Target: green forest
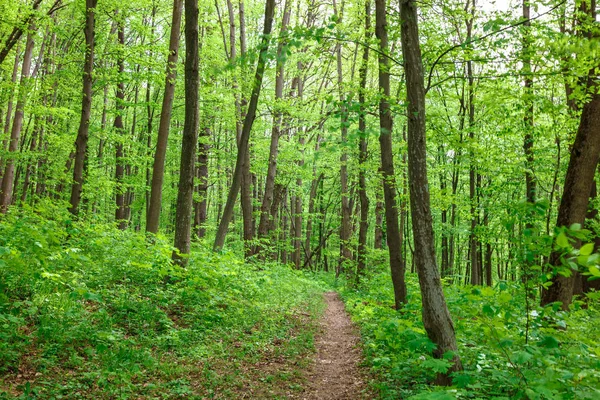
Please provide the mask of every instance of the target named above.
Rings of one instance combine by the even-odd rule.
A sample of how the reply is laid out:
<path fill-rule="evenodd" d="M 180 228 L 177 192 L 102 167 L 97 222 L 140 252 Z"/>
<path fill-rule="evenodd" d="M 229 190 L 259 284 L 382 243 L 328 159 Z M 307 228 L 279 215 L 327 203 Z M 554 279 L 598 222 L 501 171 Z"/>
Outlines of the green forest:
<path fill-rule="evenodd" d="M 600 18 L 595 0 L 0 0 L 0 399 L 600 399 L 600 172 Z"/>

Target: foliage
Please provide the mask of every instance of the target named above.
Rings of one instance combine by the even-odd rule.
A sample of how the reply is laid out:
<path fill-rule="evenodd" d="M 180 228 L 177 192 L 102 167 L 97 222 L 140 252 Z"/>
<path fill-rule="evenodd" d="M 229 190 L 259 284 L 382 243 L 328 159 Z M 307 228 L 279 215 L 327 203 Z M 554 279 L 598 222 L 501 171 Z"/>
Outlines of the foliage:
<path fill-rule="evenodd" d="M 215 254 L 200 248 L 195 249 L 188 270 L 170 264 L 172 247 L 160 236 L 148 241 L 143 235 L 120 231 L 103 224 L 82 224 L 72 221 L 63 208 L 46 203 L 33 210 L 25 209 L 8 214 L 0 223 L 0 398 L 67 398 L 135 398 L 142 396 L 161 398 L 190 394 L 212 397 L 227 396 L 242 385 L 259 385 L 260 381 L 247 370 L 249 364 L 273 354 L 303 360 L 303 355 L 312 348 L 313 319 L 321 309 L 321 286 L 288 267 L 269 263 L 260 268 L 244 263 L 232 253 Z"/>
<path fill-rule="evenodd" d="M 435 346 L 428 338 L 420 320 L 420 298 L 416 276 L 412 274 L 408 275 L 410 300 L 400 311 L 393 310 L 393 294 L 387 271 L 380 270 L 366 278 L 359 288 L 350 287 L 344 281 L 339 281 L 341 292 L 354 321 L 360 326 L 363 337 L 366 361 L 377 376 L 375 385 L 384 399 L 407 398 L 421 399 L 490 398 L 537 399 L 592 399 L 600 396 L 600 340 L 594 329 L 600 322 L 598 297 L 593 292 L 586 301 L 576 301 L 569 312 L 560 311 L 560 306 L 543 308 L 535 307 L 530 310 L 528 339 L 526 333 L 525 292 L 521 283 L 500 281 L 493 287 L 460 286 L 446 282 L 445 292 L 448 305 L 453 316 L 460 354 L 465 370 L 453 376 L 453 387 L 436 389 L 429 386 L 437 372 L 446 372 L 452 355 L 439 359 L 432 358 L 431 353 Z"/>

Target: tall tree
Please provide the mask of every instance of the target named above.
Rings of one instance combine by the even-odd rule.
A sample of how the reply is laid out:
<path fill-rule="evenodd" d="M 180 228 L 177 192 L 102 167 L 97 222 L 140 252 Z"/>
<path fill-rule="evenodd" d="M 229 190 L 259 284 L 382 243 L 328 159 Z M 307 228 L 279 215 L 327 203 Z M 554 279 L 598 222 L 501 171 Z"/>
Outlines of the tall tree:
<path fill-rule="evenodd" d="M 97 0 L 86 0 L 86 22 L 84 30 L 86 43 L 85 58 L 83 73 L 82 106 L 78 132 L 75 144 L 75 158 L 73 172 L 73 184 L 71 189 L 70 206 L 69 211 L 76 216 L 78 213 L 84 179 L 83 173 L 86 160 L 88 137 L 89 139 L 89 123 L 91 114 L 92 100 L 93 68 L 94 60 L 95 38 L 95 9 L 97 4 Z"/>
<path fill-rule="evenodd" d="M 394 290 L 396 308 L 399 309 L 406 301 L 407 292 L 405 280 L 405 273 L 401 250 L 402 246 L 399 228 L 398 211 L 396 200 L 396 188 L 392 144 L 393 122 L 390 106 L 390 67 L 388 43 L 386 8 L 386 0 L 375 0 L 376 23 L 375 32 L 379 42 L 378 60 L 379 64 L 379 88 L 380 92 L 379 109 L 380 129 L 379 138 L 381 153 L 381 171 L 383 178 L 386 232 L 392 281 Z"/>
<path fill-rule="evenodd" d="M 167 146 L 175 88 L 180 31 L 181 27 L 181 19 L 183 7 L 183 0 L 173 0 L 173 6 L 171 28 L 169 43 L 169 51 L 167 59 L 165 87 L 161 110 L 156 148 L 153 167 L 150 199 L 146 219 L 146 232 L 157 233 L 159 227 L 165 164 Z"/>
<path fill-rule="evenodd" d="M 366 110 L 366 99 L 367 79 L 369 55 L 369 46 L 364 46 L 363 50 L 362 61 L 359 72 L 360 89 L 359 90 L 359 125 L 358 127 L 360 136 L 359 143 L 359 187 L 358 191 L 360 204 L 359 223 L 359 238 L 357 252 L 357 273 L 356 278 L 358 282 L 365 271 L 366 265 L 367 241 L 369 210 L 369 199 L 367 195 L 366 178 L 366 165 L 368 153 Z M 365 42 L 368 43 L 371 36 L 371 0 L 365 0 Z"/>
<path fill-rule="evenodd" d="M 34 40 L 36 32 L 35 26 L 31 25 L 29 28 L 23 60 L 19 90 L 15 113 L 10 138 L 8 151 L 13 157 L 7 158 L 2 182 L 0 201 L 0 212 L 5 213 L 12 201 L 13 197 L 13 187 L 15 175 L 15 161 L 14 156 L 19 150 L 19 145 L 23 124 L 25 107 L 28 97 L 28 92 L 31 87 L 29 80 L 31 73 L 31 66 L 35 42 Z"/>
<path fill-rule="evenodd" d="M 462 369 L 460 358 L 458 357 L 454 326 L 446 304 L 436 260 L 432 217 L 430 205 L 430 197 L 427 173 L 426 142 L 425 96 L 422 60 L 419 38 L 417 6 L 415 0 L 400 0 L 401 40 L 407 86 L 408 152 L 408 164 L 411 210 L 414 245 L 414 260 L 419 278 L 422 298 L 422 313 L 423 323 L 429 337 L 437 346 L 433 355 L 440 359 L 446 352 L 454 352 L 453 363 L 446 374 L 438 374 L 437 384 L 451 385 L 450 373 Z M 377 5 L 385 0 L 377 0 Z"/>
<path fill-rule="evenodd" d="M 260 220 L 258 228 L 258 236 L 260 240 L 264 240 L 268 237 L 270 221 L 270 211 L 274 196 L 275 183 L 277 172 L 277 160 L 279 148 L 279 141 L 281 134 L 283 122 L 283 114 L 280 103 L 283 99 L 284 77 L 284 59 L 282 55 L 285 43 L 284 39 L 280 38 L 277 50 L 275 88 L 275 111 L 273 117 L 273 123 L 272 127 L 267 170 L 264 193 L 261 208 Z M 290 18 L 290 1 L 286 0 L 284 4 L 280 35 L 281 38 L 286 31 Z M 259 253 L 262 247 L 259 243 L 256 248 L 255 253 Z"/>
<path fill-rule="evenodd" d="M 589 84 L 591 91 L 591 99 L 583 107 L 579 126 L 572 149 L 563 189 L 556 225 L 560 227 L 569 227 L 576 223 L 583 226 L 588 208 L 590 194 L 592 189 L 595 173 L 600 157 L 600 95 L 597 91 L 597 86 L 594 82 L 594 71 L 590 71 Z M 554 268 L 551 286 L 542 291 L 541 304 L 545 305 L 555 302 L 561 302 L 562 308 L 567 310 L 572 301 L 574 286 L 574 277 L 555 272 L 564 267 L 560 250 L 554 250 L 550 256 L 549 263 Z"/>
<path fill-rule="evenodd" d="M 275 0 L 266 0 L 264 25 L 263 34 L 261 41 L 256 72 L 254 80 L 252 93 L 243 125 L 242 132 L 239 142 L 235 168 L 231 185 L 223 213 L 216 235 L 213 249 L 217 251 L 223 248 L 229 224 L 233 215 L 234 205 L 240 188 L 241 180 L 242 164 L 245 160 L 250 134 L 255 117 L 266 63 L 266 55 L 269 45 L 269 36 L 271 32 L 273 21 L 275 5 Z"/>
<path fill-rule="evenodd" d="M 116 132 L 120 137 L 115 145 L 116 155 L 115 180 L 116 180 L 116 202 L 115 219 L 118 223 L 119 229 L 126 230 L 128 223 L 128 201 L 126 193 L 127 190 L 124 183 L 126 164 L 124 148 L 124 141 L 125 132 L 123 120 L 123 115 L 125 111 L 125 63 L 124 59 L 125 43 L 125 25 L 124 16 L 117 13 L 117 18 L 122 19 L 117 22 L 118 27 L 117 34 L 119 47 L 117 63 L 118 73 L 116 95 L 116 113 L 113 126 Z"/>
<path fill-rule="evenodd" d="M 351 260 L 352 256 L 350 247 L 351 227 L 351 209 L 349 197 L 347 164 L 348 160 L 347 148 L 348 122 L 347 96 L 343 87 L 344 83 L 342 45 L 342 41 L 338 41 L 336 45 L 337 79 L 337 87 L 339 95 L 340 109 L 341 146 L 342 150 L 340 157 L 340 180 L 341 200 L 340 209 L 341 213 L 340 238 L 340 258 L 336 272 L 336 276 L 340 274 L 342 268 L 347 267 L 345 263 Z M 341 24 L 343 16 L 343 2 L 339 10 L 335 1 L 333 1 L 334 13 L 337 18 L 337 23 Z"/>
<path fill-rule="evenodd" d="M 198 0 L 185 0 L 185 32 L 186 48 L 185 71 L 185 115 L 182 144 L 175 222 L 175 234 L 173 260 L 181 265 L 186 265 L 188 260 L 186 255 L 190 253 L 192 216 L 196 154 L 196 149 L 198 138 L 199 110 L 199 49 Z"/>

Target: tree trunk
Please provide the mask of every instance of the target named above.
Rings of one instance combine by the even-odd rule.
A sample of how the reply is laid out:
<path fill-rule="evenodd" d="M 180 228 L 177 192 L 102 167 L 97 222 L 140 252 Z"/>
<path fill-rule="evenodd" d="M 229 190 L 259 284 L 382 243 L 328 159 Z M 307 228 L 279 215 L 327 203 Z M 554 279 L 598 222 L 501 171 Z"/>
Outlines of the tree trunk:
<path fill-rule="evenodd" d="M 115 145 L 116 151 L 116 165 L 115 169 L 116 189 L 116 203 L 115 220 L 117 221 L 119 229 L 123 230 L 127 228 L 127 215 L 128 211 L 126 191 L 124 180 L 126 166 L 125 162 L 124 145 L 125 140 L 121 137 Z M 125 134 L 123 120 L 123 116 L 125 109 L 125 87 L 124 76 L 125 72 L 124 63 L 125 29 L 123 20 L 118 23 L 118 42 L 121 47 L 117 61 L 118 71 L 118 79 L 116 94 L 116 114 L 113 126 L 116 132 L 123 137 Z"/>
<path fill-rule="evenodd" d="M 342 42 L 338 41 L 336 45 L 337 77 L 337 83 L 339 95 L 340 107 L 341 145 L 340 170 L 341 211 L 340 240 L 340 257 L 336 272 L 336 276 L 340 275 L 342 269 L 346 268 L 346 262 L 351 261 L 352 257 L 350 246 L 351 228 L 351 208 L 349 204 L 347 163 L 348 157 L 347 152 L 348 112 L 346 103 L 347 101 L 343 87 L 342 52 Z M 337 17 L 337 23 L 340 24 L 342 20 L 342 10 L 337 9 L 336 1 L 333 1 L 334 13 Z"/>
<path fill-rule="evenodd" d="M 259 55 L 252 94 L 245 118 L 239 143 L 235 169 L 232 182 L 223 213 L 216 235 L 213 249 L 217 251 L 223 248 L 229 224 L 233 215 L 234 204 L 236 200 L 240 187 L 241 181 L 242 165 L 246 157 L 246 151 L 248 147 L 250 133 L 255 118 L 266 62 L 266 54 L 268 50 L 268 37 L 271 33 L 275 4 L 275 0 L 266 0 L 263 36 L 261 42 Z"/>
<path fill-rule="evenodd" d="M 383 218 L 384 206 L 381 200 L 381 194 L 379 189 L 377 189 L 376 194 L 375 222 L 374 239 L 374 249 L 383 249 Z"/>
<path fill-rule="evenodd" d="M 196 148 L 198 140 L 199 107 L 199 53 L 198 0 L 185 0 L 185 34 L 186 48 L 185 71 L 185 115 L 182 144 L 175 224 L 175 234 L 174 245 L 176 249 L 173 253 L 173 261 L 183 266 L 187 265 L 188 258 L 184 255 L 189 254 L 191 243 L 192 208 L 193 204 L 194 182 L 196 154 Z"/>
<path fill-rule="evenodd" d="M 408 162 L 411 209 L 415 256 L 414 260 L 417 268 L 422 297 L 422 309 L 423 323 L 429 337 L 437 346 L 433 356 L 440 358 L 447 352 L 453 352 L 453 364 L 445 374 L 438 374 L 437 384 L 451 385 L 450 373 L 463 369 L 457 353 L 457 348 L 453 323 L 445 301 L 435 255 L 433 227 L 427 171 L 426 146 L 425 97 L 422 60 L 419 42 L 417 8 L 415 0 L 400 0 L 401 40 L 407 87 L 408 149 Z"/>
<path fill-rule="evenodd" d="M 600 94 L 596 93 L 596 85 L 590 85 L 592 94 L 591 100 L 583 107 L 580 123 L 571 152 L 556 225 L 560 227 L 569 227 L 573 224 L 584 224 L 594 177 L 600 156 Z M 574 278 L 564 276 L 556 273 L 552 280 L 552 285 L 542 292 L 541 304 L 542 306 L 555 302 L 561 302 L 563 309 L 567 310 L 572 301 L 574 285 Z M 549 264 L 555 268 L 563 267 L 560 251 L 553 251 L 550 256 Z"/>
<path fill-rule="evenodd" d="M 275 180 L 277 172 L 277 160 L 283 115 L 280 109 L 280 103 L 283 97 L 284 75 L 284 63 L 282 59 L 282 54 L 284 43 L 281 39 L 278 46 L 275 85 L 275 111 L 273 117 L 273 124 L 272 128 L 267 171 L 265 184 L 264 195 L 261 206 L 260 220 L 258 228 L 258 234 L 259 240 L 265 240 L 269 235 L 269 223 L 271 204 L 273 201 L 273 190 L 275 186 Z M 280 36 L 286 31 L 290 18 L 290 0 L 285 0 Z M 254 252 L 256 254 L 260 253 L 262 247 L 259 243 Z"/>
<path fill-rule="evenodd" d="M 10 156 L 15 155 L 18 151 L 24 116 L 24 110 L 26 103 L 30 85 L 29 81 L 34 44 L 35 27 L 30 25 L 23 59 L 21 76 L 17 103 L 10 137 L 9 148 L 8 147 L 9 156 L 6 161 L 5 169 L 2 182 L 0 201 L 0 212 L 5 213 L 12 201 L 15 166 L 15 159 Z"/>
<path fill-rule="evenodd" d="M 385 210 L 386 232 L 392 281 L 394 290 L 396 308 L 399 309 L 406 301 L 407 290 L 405 282 L 405 273 L 401 250 L 402 246 L 398 220 L 398 211 L 396 201 L 396 190 L 392 143 L 393 121 L 389 103 L 390 91 L 390 82 L 388 50 L 388 42 L 385 0 L 376 0 L 376 35 L 379 40 L 380 51 L 378 55 L 379 65 L 379 86 L 381 98 L 379 102 L 380 132 L 379 137 L 381 152 L 381 168 L 383 179 Z"/>
<path fill-rule="evenodd" d="M 367 86 L 367 80 L 369 53 L 369 47 L 364 45 L 363 50 L 362 63 L 359 72 L 360 89 L 359 92 L 359 119 L 358 126 L 360 138 L 359 145 L 359 177 L 358 182 L 359 186 L 358 193 L 360 202 L 359 225 L 359 236 L 357 252 L 357 265 L 356 280 L 357 284 L 365 273 L 366 268 L 368 223 L 369 211 L 369 200 L 367 195 L 366 180 L 366 165 L 368 154 L 368 147 L 366 127 L 366 119 L 365 94 Z M 370 17 L 371 9 L 371 0 L 365 0 L 365 42 L 368 43 L 371 36 L 371 21 Z"/>
<path fill-rule="evenodd" d="M 195 205 L 195 215 L 194 224 L 197 235 L 200 239 L 205 236 L 206 230 L 205 224 L 207 219 L 208 193 L 208 159 L 210 147 L 208 144 L 211 136 L 211 130 L 207 126 L 203 131 L 200 137 L 198 146 L 199 146 L 197 170 L 197 180 L 198 178 L 197 192 L 200 200 Z"/>
<path fill-rule="evenodd" d="M 146 231 L 152 233 L 157 234 L 159 227 L 162 198 L 162 189 L 164 178 L 164 174 L 166 154 L 168 139 L 175 89 L 181 20 L 183 5 L 183 0 L 173 0 L 173 7 L 171 29 L 169 43 L 169 52 L 167 60 L 164 97 L 162 103 L 152 175 L 150 199 L 146 219 Z"/>

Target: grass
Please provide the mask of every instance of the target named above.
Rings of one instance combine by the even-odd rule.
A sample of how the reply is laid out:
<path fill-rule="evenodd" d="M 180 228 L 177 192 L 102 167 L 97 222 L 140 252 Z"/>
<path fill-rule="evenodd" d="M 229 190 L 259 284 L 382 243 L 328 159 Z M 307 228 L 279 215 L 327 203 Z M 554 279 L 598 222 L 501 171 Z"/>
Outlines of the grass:
<path fill-rule="evenodd" d="M 183 269 L 170 264 L 171 246 L 160 236 L 150 244 L 142 234 L 119 231 L 107 225 L 78 225 L 59 212 L 37 209 L 10 215 L 0 222 L 0 398 L 108 399 L 149 398 L 239 398 L 243 397 L 284 398 L 290 392 L 301 390 L 304 381 L 301 373 L 312 355 L 318 316 L 323 311 L 322 285 L 289 267 L 268 263 L 259 269 L 230 253 L 216 254 L 199 247 L 195 248 L 187 268 Z"/>

